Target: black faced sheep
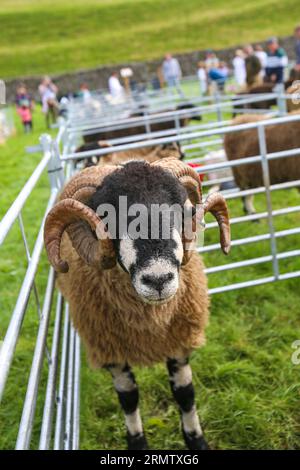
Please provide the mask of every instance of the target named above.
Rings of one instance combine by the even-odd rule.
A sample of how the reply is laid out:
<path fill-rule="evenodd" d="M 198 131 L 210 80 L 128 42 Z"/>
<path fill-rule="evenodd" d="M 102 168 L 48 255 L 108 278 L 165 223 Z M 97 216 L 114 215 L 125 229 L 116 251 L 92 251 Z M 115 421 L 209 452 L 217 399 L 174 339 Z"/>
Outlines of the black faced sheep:
<path fill-rule="evenodd" d="M 278 152 L 293 149 L 300 148 L 300 121 L 270 125 L 265 127 L 266 144 L 268 153 Z M 257 128 L 226 134 L 224 138 L 224 147 L 227 158 L 230 161 L 242 158 L 246 158 L 259 155 L 260 151 Z M 300 160 L 298 155 L 289 157 L 286 159 L 275 159 L 269 161 L 270 181 L 271 185 L 300 179 Z M 247 165 L 237 166 L 232 168 L 233 173 L 236 185 L 242 190 L 264 186 L 262 168 L 261 163 L 252 163 Z M 244 115 L 238 117 L 233 120 L 233 125 L 238 125 L 267 119 L 269 116 L 255 115 Z M 254 196 L 247 196 L 245 203 L 245 211 L 250 214 L 255 212 L 252 202 Z M 294 112 L 293 114 L 299 114 L 299 112 Z"/>
<path fill-rule="evenodd" d="M 228 253 L 230 246 L 229 218 L 226 203 L 220 194 L 212 194 L 202 203 L 200 180 L 196 172 L 179 160 L 170 158 L 151 163 L 134 161 L 121 166 L 90 167 L 77 174 L 66 186 L 58 202 L 49 213 L 46 219 L 44 233 L 45 244 L 50 262 L 58 273 L 58 286 L 69 303 L 73 322 L 86 347 L 90 361 L 96 367 L 104 367 L 110 371 L 120 402 L 125 414 L 128 447 L 132 449 L 145 449 L 147 445 L 138 408 L 138 389 L 130 366 L 149 365 L 162 361 L 166 362 L 173 395 L 179 406 L 185 443 L 189 449 L 203 449 L 207 448 L 196 411 L 191 369 L 188 362 L 190 353 L 205 342 L 204 330 L 208 319 L 209 303 L 206 278 L 201 257 L 190 247 L 195 241 L 196 218 L 201 220 L 208 210 L 216 217 L 220 228 L 221 244 L 224 253 Z M 131 209 L 137 205 L 147 209 L 142 225 L 143 230 L 147 225 L 145 237 L 134 237 L 131 230 L 135 220 Z M 175 212 L 182 215 L 193 226 L 191 231 L 182 230 L 182 220 L 175 224 Z M 110 210 L 115 213 L 113 219 L 116 223 L 116 231 L 113 235 L 107 214 Z M 126 197 L 128 210 L 121 209 L 121 197 Z M 158 212 L 162 204 L 169 223 Z M 156 235 L 151 232 L 154 226 L 157 230 Z"/>

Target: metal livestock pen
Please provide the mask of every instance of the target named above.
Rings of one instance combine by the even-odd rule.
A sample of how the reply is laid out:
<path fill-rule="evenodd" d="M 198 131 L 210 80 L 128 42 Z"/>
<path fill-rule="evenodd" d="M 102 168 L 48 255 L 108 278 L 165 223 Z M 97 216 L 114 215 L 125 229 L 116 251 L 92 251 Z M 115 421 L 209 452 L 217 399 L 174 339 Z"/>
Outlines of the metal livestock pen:
<path fill-rule="evenodd" d="M 43 247 L 43 222 L 45 216 L 54 203 L 63 184 L 77 168 L 76 161 L 94 155 L 101 156 L 111 152 L 111 148 L 76 153 L 75 149 L 83 134 L 103 128 L 103 122 L 83 116 L 81 120 L 75 119 L 71 112 L 72 119 L 61 121 L 56 139 L 46 135 L 41 137 L 43 158 L 0 223 L 0 245 L 4 243 L 13 226 L 18 223 L 27 259 L 26 272 L 15 303 L 0 350 L 0 399 L 2 398 L 10 370 L 14 366 L 13 361 L 24 318 L 28 310 L 29 297 L 34 297 L 38 316 L 38 324 L 35 346 L 15 449 L 28 449 L 33 446 L 42 449 L 79 449 L 80 381 L 80 341 L 70 321 L 68 306 L 60 294 L 55 292 L 55 274 L 52 268 L 49 269 L 42 307 L 36 284 L 38 279 Z M 248 129 L 257 129 L 261 154 L 250 158 L 204 165 L 196 169 L 200 173 L 207 174 L 251 162 L 258 162 L 262 164 L 264 186 L 250 190 L 238 190 L 224 191 L 224 196 L 229 200 L 252 194 L 266 194 L 266 211 L 232 218 L 232 226 L 255 220 L 267 219 L 267 233 L 241 238 L 234 238 L 231 244 L 235 247 L 267 241 L 269 245 L 269 253 L 263 256 L 240 260 L 206 268 L 207 275 L 263 264 L 270 264 L 270 275 L 230 284 L 218 285 L 209 290 L 213 294 L 296 277 L 300 277 L 300 270 L 281 273 L 279 264 L 281 260 L 299 257 L 300 249 L 292 248 L 288 251 L 279 252 L 277 242 L 281 238 L 300 234 L 300 226 L 278 231 L 274 228 L 274 217 L 300 212 L 300 205 L 273 210 L 271 196 L 274 191 L 300 186 L 300 180 L 274 185 L 270 184 L 268 162 L 274 159 L 285 158 L 300 154 L 300 148 L 269 154 L 266 147 L 265 128 L 270 125 L 300 121 L 300 115 L 286 116 L 232 127 L 229 121 L 218 121 L 221 112 L 232 109 L 232 100 L 194 108 L 190 113 L 216 113 L 217 121 L 180 129 L 180 117 L 188 111 L 177 111 L 136 118 L 114 120 L 106 125 L 113 129 L 122 126 L 127 127 L 139 123 L 145 126 L 145 134 L 111 141 L 114 152 L 176 142 L 182 143 L 188 159 L 196 154 L 198 158 L 190 158 L 191 162 L 206 162 L 199 155 L 207 148 L 219 148 L 226 133 Z M 49 175 L 49 197 L 32 252 L 29 250 L 22 210 L 46 169 Z M 147 132 L 149 120 L 160 120 L 174 118 L 174 128 L 167 131 Z M 39 438 L 32 443 L 33 431 L 38 401 L 42 393 L 42 418 L 37 424 Z M 210 253 L 220 248 L 218 242 L 198 247 L 199 253 Z M 267 97 L 251 96 L 240 100 L 247 103 L 262 100 Z M 225 180 L 219 177 L 203 183 L 204 188 Z M 216 222 L 206 224 L 208 231 L 216 227 Z M 40 387 L 43 374 L 45 374 L 45 387 Z M 285 98 L 281 94 L 279 101 Z M 47 348 L 51 341 L 51 349 Z M 53 309 L 54 297 L 56 301 Z"/>

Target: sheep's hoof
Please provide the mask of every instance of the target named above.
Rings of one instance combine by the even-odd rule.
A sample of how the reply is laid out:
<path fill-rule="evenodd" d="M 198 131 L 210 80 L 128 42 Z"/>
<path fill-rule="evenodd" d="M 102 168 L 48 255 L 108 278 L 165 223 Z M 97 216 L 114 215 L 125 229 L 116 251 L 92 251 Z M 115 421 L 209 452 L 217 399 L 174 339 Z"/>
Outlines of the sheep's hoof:
<path fill-rule="evenodd" d="M 189 450 L 210 450 L 209 446 L 204 437 L 202 436 L 197 436 L 193 433 L 184 433 L 184 436 L 185 442 Z"/>
<path fill-rule="evenodd" d="M 248 216 L 249 215 L 256 215 L 256 212 L 249 212 L 244 206 L 243 210 L 244 214 Z M 252 223 L 260 223 L 260 220 L 259 219 L 256 219 L 252 220 Z"/>
<path fill-rule="evenodd" d="M 260 223 L 260 219 L 255 219 L 251 221 L 253 222 L 251 223 L 255 223 L 259 224 Z M 248 215 L 256 215 L 256 212 L 253 212 Z"/>
<path fill-rule="evenodd" d="M 148 446 L 146 438 L 144 434 L 130 435 L 128 432 L 127 434 L 127 444 L 128 450 L 147 450 L 148 448 Z"/>

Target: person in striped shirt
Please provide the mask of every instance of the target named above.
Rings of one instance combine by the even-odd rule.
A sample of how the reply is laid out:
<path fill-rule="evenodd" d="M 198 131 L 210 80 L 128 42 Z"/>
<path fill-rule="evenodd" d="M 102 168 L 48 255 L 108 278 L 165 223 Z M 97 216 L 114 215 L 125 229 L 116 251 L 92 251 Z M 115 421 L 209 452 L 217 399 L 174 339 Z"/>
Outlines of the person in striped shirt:
<path fill-rule="evenodd" d="M 276 83 L 282 83 L 284 80 L 284 70 L 288 63 L 288 59 L 285 50 L 279 46 L 277 38 L 272 37 L 267 42 L 267 50 L 266 69 L 265 71 L 267 80 Z"/>

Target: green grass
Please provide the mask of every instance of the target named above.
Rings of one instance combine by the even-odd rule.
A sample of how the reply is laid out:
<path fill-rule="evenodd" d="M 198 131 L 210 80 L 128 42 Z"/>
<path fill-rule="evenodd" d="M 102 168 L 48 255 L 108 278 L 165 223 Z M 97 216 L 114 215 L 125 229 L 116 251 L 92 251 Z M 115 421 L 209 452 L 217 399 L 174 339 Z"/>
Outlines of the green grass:
<path fill-rule="evenodd" d="M 193 369 L 198 408 L 210 446 L 219 449 L 300 449 L 300 413 L 299 409 L 300 367 L 291 363 L 292 343 L 299 338 L 299 308 L 300 302 L 299 279 L 212 296 L 211 319 L 207 332 L 207 345 L 193 354 L 191 361 Z M 105 371 L 92 371 L 87 364 L 83 353 L 81 385 L 81 449 L 123 449 L 125 445 L 123 419 L 109 376 Z M 171 397 L 164 365 L 135 371 L 140 385 L 141 409 L 151 449 L 183 449 L 177 410 Z M 38 321 L 33 299 L 31 299 L 0 411 L 0 449 L 10 449 L 14 447 L 33 353 Z M 40 159 L 40 154 L 25 154 L 24 146 L 37 143 L 39 134 L 44 130 L 44 124 L 38 108 L 35 114 L 36 131 L 30 136 L 24 136 L 21 130 L 0 149 L 1 216 L 3 215 Z M 15 227 L 0 250 L 0 342 L 4 335 L 26 267 L 26 261 L 17 227 Z M 45 174 L 22 213 L 30 245 L 32 247 L 48 195 L 48 182 Z M 209 281 L 212 286 L 271 275 L 270 263 L 250 268 L 210 276 Z M 229 262 L 268 253 L 268 243 L 233 248 Z M 237 225 L 233 227 L 233 239 L 267 232 L 266 222 Z M 299 204 L 299 196 L 295 189 L 272 194 L 274 208 Z M 300 226 L 300 213 L 276 218 L 276 229 Z M 40 393 L 33 435 L 33 446 L 37 446 L 44 394 Z M 40 295 L 44 291 L 48 269 L 44 255 L 37 278 L 37 285 Z M 278 241 L 280 251 L 299 248 L 299 235 Z M 205 255 L 205 264 L 210 266 L 226 262 L 221 252 Z M 281 271 L 300 269 L 300 258 L 281 262 Z M 232 216 L 242 215 L 241 201 L 230 202 Z M 254 199 L 259 211 L 265 210 L 264 196 Z M 215 230 L 206 234 L 206 243 L 215 242 L 217 235 Z M 40 391 L 44 391 L 46 376 L 45 368 Z"/>
<path fill-rule="evenodd" d="M 204 0 L 87 0 L 83 2 L 79 0 L 1 0 L 0 18 L 1 30 L 0 61 L 0 72 L 1 78 L 34 74 L 56 73 L 109 64 L 143 60 L 161 57 L 168 50 L 177 53 L 206 48 L 221 48 L 247 42 L 263 40 L 272 35 L 288 35 L 292 32 L 300 12 L 298 0 L 249 0 L 245 3 L 238 0 L 218 0 L 208 3 Z"/>

